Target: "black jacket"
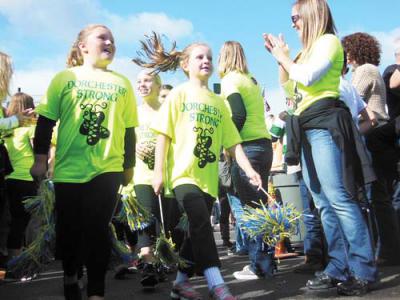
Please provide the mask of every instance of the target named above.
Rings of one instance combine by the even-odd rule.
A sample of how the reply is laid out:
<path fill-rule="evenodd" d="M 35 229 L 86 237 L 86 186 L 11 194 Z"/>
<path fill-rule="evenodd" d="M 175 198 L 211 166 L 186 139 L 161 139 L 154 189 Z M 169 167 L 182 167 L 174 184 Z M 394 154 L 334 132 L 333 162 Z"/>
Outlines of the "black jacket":
<path fill-rule="evenodd" d="M 286 124 L 287 134 L 287 152 L 285 158 L 288 165 L 295 165 L 299 163 L 301 150 L 302 148 L 305 155 L 305 159 L 312 161 L 311 148 L 304 134 L 305 131 L 311 129 L 325 129 L 329 131 L 334 141 L 344 154 L 342 157 L 342 165 L 344 185 L 349 193 L 356 199 L 358 194 L 359 188 L 363 187 L 365 183 L 369 183 L 376 180 L 371 164 L 370 158 L 368 154 L 359 132 L 353 121 L 348 108 L 343 102 L 332 98 L 326 98 L 318 101 L 301 113 L 301 116 L 288 116 Z"/>

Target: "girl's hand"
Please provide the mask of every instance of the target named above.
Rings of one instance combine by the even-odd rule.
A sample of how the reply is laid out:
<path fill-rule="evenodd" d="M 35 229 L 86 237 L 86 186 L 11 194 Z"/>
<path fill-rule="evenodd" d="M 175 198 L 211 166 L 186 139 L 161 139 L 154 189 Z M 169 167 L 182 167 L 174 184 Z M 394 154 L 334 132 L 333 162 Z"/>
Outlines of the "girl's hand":
<path fill-rule="evenodd" d="M 259 189 L 262 187 L 262 181 L 260 175 L 253 169 L 251 169 L 247 171 L 246 174 L 249 179 L 250 183 L 255 186 Z"/>
<path fill-rule="evenodd" d="M 123 186 L 127 186 L 132 180 L 133 176 L 133 168 L 127 168 L 129 169 L 124 169 L 123 174 L 122 184 Z"/>
<path fill-rule="evenodd" d="M 160 194 L 163 188 L 163 178 L 162 173 L 155 172 L 154 175 L 152 183 L 152 186 L 155 194 L 158 195 Z"/>
<path fill-rule="evenodd" d="M 18 119 L 19 125 L 20 127 L 27 126 L 32 124 L 34 119 L 34 110 L 32 109 L 27 109 L 15 115 Z"/>
<path fill-rule="evenodd" d="M 142 161 L 146 158 L 149 157 L 154 154 L 155 145 L 151 144 L 147 144 L 141 143 L 140 144 L 136 144 L 136 153 L 138 156 Z"/>
<path fill-rule="evenodd" d="M 39 183 L 46 178 L 47 172 L 47 161 L 35 160 L 35 161 L 30 170 L 30 173 L 34 180 Z"/>

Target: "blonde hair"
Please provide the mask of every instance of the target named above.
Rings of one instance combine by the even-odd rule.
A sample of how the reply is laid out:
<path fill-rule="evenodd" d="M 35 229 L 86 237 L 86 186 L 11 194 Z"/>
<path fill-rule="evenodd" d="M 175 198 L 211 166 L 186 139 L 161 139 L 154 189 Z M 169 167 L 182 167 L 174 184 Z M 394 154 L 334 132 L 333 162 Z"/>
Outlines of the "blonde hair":
<path fill-rule="evenodd" d="M 151 69 L 144 69 L 138 73 L 138 76 L 142 75 L 140 74 L 145 74 L 152 77 L 155 83 L 161 88 L 162 84 L 161 78 L 158 73 Z"/>
<path fill-rule="evenodd" d="M 192 50 L 198 46 L 202 46 L 209 47 L 206 43 L 193 43 L 189 45 L 181 51 L 176 51 L 176 42 L 173 42 L 171 49 L 172 50 L 166 51 L 159 34 L 153 32 L 151 36 L 146 35 L 144 41 L 140 41 L 142 50 L 137 52 L 138 56 L 137 58 L 131 59 L 134 63 L 144 68 L 149 68 L 153 71 L 150 73 L 157 74 L 161 72 L 172 71 L 176 71 L 180 66 L 188 77 L 187 72 L 183 68 L 183 65 L 187 63 L 190 56 Z M 145 59 L 148 60 L 146 63 Z"/>
<path fill-rule="evenodd" d="M 336 29 L 334 21 L 329 7 L 326 0 L 297 0 L 294 5 L 297 6 L 299 15 L 303 23 L 303 27 L 301 39 L 302 40 L 303 48 L 302 52 L 299 58 L 300 61 L 308 57 L 311 51 L 311 49 L 315 41 L 321 36 L 328 33 L 332 34 L 336 34 Z"/>
<path fill-rule="evenodd" d="M 248 71 L 247 61 L 245 56 L 244 51 L 240 43 L 235 41 L 226 41 L 221 48 L 218 63 L 218 71 L 221 78 L 225 76 L 228 72 L 237 71 L 246 74 L 250 71 Z"/>
<path fill-rule="evenodd" d="M 71 67 L 79 66 L 83 64 L 83 56 L 79 48 L 79 43 L 84 42 L 87 38 L 90 33 L 97 28 L 101 27 L 106 29 L 109 30 L 109 28 L 104 25 L 100 24 L 90 24 L 80 31 L 76 39 L 71 48 L 67 58 L 66 64 L 68 68 Z"/>
<path fill-rule="evenodd" d="M 13 74 L 12 61 L 10 56 L 0 51 L 0 104 L 9 93 L 9 86 L 12 75 Z"/>
<path fill-rule="evenodd" d="M 29 95 L 21 92 L 18 92 L 12 96 L 10 103 L 7 109 L 7 115 L 10 116 L 20 113 L 25 110 L 30 108 L 33 109 L 35 108 L 34 102 L 33 98 Z"/>

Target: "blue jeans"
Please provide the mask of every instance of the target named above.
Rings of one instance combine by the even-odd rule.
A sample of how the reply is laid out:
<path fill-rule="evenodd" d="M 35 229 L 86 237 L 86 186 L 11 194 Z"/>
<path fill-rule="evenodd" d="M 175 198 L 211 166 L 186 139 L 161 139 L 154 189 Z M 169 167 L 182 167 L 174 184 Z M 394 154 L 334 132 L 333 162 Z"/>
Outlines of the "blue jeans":
<path fill-rule="evenodd" d="M 299 171 L 299 186 L 300 192 L 303 208 L 303 221 L 305 226 L 304 247 L 304 252 L 307 258 L 307 262 L 323 263 L 324 259 L 323 246 L 324 235 L 320 218 L 318 211 L 314 205 L 312 197 Z"/>
<path fill-rule="evenodd" d="M 315 205 L 319 210 L 327 242 L 330 260 L 324 271 L 327 275 L 340 280 L 345 280 L 352 276 L 372 282 L 376 280 L 377 271 L 374 259 L 374 254 L 368 229 L 357 200 L 352 198 L 346 189 L 343 182 L 341 152 L 333 140 L 328 130 L 312 129 L 305 132 L 307 140 L 311 146 L 311 153 L 304 154 L 306 150 L 303 146 L 302 157 L 303 178 L 313 197 Z"/>
<path fill-rule="evenodd" d="M 244 172 L 234 160 L 232 167 L 232 178 L 233 184 L 238 194 L 240 201 L 235 201 L 231 208 L 239 226 L 243 228 L 243 224 L 241 220 L 241 215 L 243 212 L 242 206 L 247 205 L 254 206 L 253 201 L 257 201 L 260 199 L 266 199 L 266 196 L 257 190 L 256 186 L 251 185 L 248 178 Z M 260 140 L 242 143 L 243 149 L 253 168 L 260 174 L 263 184 L 264 189 L 267 189 L 269 172 L 272 162 L 272 145 L 269 139 Z M 244 236 L 248 243 L 249 256 L 251 269 L 260 276 L 267 276 L 272 274 L 274 266 L 272 256 L 265 247 L 261 237 L 250 239 L 245 233 Z"/>

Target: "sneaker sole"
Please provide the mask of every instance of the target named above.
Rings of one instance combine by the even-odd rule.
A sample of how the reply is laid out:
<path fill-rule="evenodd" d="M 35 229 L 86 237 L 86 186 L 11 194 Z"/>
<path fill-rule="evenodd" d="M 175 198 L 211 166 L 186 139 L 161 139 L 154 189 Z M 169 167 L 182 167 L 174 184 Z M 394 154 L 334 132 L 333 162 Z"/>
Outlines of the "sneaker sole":
<path fill-rule="evenodd" d="M 179 294 L 173 291 L 171 291 L 170 296 L 171 299 L 174 300 L 192 300 L 195 298 L 188 298 L 180 296 Z M 200 300 L 203 298 L 197 298 L 194 300 Z"/>
<path fill-rule="evenodd" d="M 240 280 L 252 280 L 261 279 L 258 276 L 254 275 L 238 275 L 237 272 L 234 272 L 233 275 L 235 278 L 235 279 Z"/>

